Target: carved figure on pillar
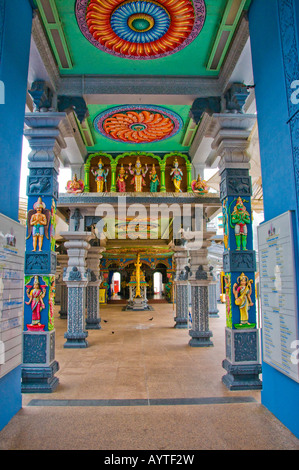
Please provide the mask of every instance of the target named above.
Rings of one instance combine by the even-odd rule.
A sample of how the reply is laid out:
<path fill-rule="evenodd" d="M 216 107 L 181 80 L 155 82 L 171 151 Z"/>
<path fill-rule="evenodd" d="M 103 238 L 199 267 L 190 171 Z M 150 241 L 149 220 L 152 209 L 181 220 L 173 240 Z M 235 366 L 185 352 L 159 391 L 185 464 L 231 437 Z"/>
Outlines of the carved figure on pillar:
<path fill-rule="evenodd" d="M 33 205 L 33 209 L 29 211 L 27 216 L 28 234 L 27 239 L 29 239 L 32 234 L 33 240 L 33 252 L 37 251 L 37 244 L 38 246 L 38 251 L 42 251 L 44 237 L 49 238 L 48 230 L 51 218 L 51 214 L 50 210 L 46 209 L 46 206 L 41 197 L 39 197 L 37 202 Z"/>
<path fill-rule="evenodd" d="M 109 172 L 109 168 L 105 170 L 103 166 L 103 165 L 101 158 L 98 164 L 98 169 L 96 170 L 91 170 L 93 175 L 96 177 L 97 188 L 97 192 L 103 192 L 107 191 L 106 184 L 107 186 L 107 177 Z"/>
<path fill-rule="evenodd" d="M 34 282 L 33 287 L 29 285 L 26 290 L 27 296 L 29 297 L 29 301 L 24 303 L 31 306 L 32 314 L 32 323 L 26 326 L 30 330 L 43 330 L 45 325 L 41 325 L 40 321 L 41 319 L 41 311 L 46 307 L 43 300 L 46 294 L 46 286 L 41 286 L 39 280 L 38 276 L 34 276 Z"/>
<path fill-rule="evenodd" d="M 175 190 L 175 192 L 182 192 L 182 190 L 180 189 L 183 173 L 181 169 L 179 167 L 177 157 L 174 162 L 174 166 L 170 174 L 172 176 L 172 180 L 174 184 Z"/>
<path fill-rule="evenodd" d="M 251 327 L 256 326 L 251 324 L 248 322 L 249 317 L 248 312 L 250 307 L 254 305 L 251 298 L 253 280 L 249 280 L 247 276 L 243 272 L 237 279 L 237 283 L 234 284 L 233 289 L 233 293 L 235 297 L 235 304 L 239 307 L 240 313 L 240 325 L 247 325 Z"/>
<path fill-rule="evenodd" d="M 72 180 L 68 181 L 67 183 L 66 190 L 68 193 L 72 193 L 76 194 L 81 193 L 84 191 L 84 184 L 82 180 L 78 180 L 77 177 L 77 175 L 75 174 Z"/>
<path fill-rule="evenodd" d="M 234 228 L 237 248 L 236 247 L 237 251 L 243 250 L 247 250 L 247 232 L 248 234 L 247 226 L 251 221 L 250 215 L 246 209 L 244 202 L 241 197 L 238 197 L 237 202 L 232 213 L 231 212 L 230 221 L 231 228 Z"/>
<path fill-rule="evenodd" d="M 139 157 L 138 157 L 135 165 L 135 169 L 133 171 L 131 168 L 132 164 L 130 162 L 129 167 L 129 171 L 131 175 L 134 175 L 133 180 L 132 178 L 131 184 L 135 184 L 134 185 L 135 192 L 141 192 L 144 185 L 145 186 L 146 185 L 145 181 L 145 177 L 148 170 L 147 164 L 145 164 L 145 168 L 143 168 Z"/>
<path fill-rule="evenodd" d="M 123 166 L 123 164 L 121 164 L 121 168 L 120 168 L 118 176 L 116 182 L 118 190 L 118 192 L 126 192 L 126 180 L 128 176 L 126 171 Z"/>

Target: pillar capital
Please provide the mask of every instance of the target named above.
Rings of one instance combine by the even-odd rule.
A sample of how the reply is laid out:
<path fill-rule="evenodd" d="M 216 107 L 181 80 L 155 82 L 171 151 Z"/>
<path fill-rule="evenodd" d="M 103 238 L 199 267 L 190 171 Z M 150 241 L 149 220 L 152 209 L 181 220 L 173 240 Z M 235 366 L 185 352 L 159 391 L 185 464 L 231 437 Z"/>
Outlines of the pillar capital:
<path fill-rule="evenodd" d="M 74 286 L 74 282 L 77 286 L 81 285 L 86 286 L 89 280 L 89 274 L 88 276 L 86 261 L 87 253 L 90 248 L 90 244 L 88 243 L 94 236 L 94 234 L 90 232 L 69 232 L 61 232 L 61 236 L 66 240 L 64 244 L 68 254 L 68 266 L 64 270 L 63 280 L 69 285 Z"/>
<path fill-rule="evenodd" d="M 212 148 L 216 151 L 221 158 L 219 165 L 220 174 L 226 169 L 232 169 L 236 168 L 241 169 L 250 169 L 250 156 L 247 151 L 249 144 L 249 138 L 256 121 L 256 116 L 251 114 L 228 113 L 224 114 L 214 114 L 209 131 L 209 137 L 213 138 Z"/>

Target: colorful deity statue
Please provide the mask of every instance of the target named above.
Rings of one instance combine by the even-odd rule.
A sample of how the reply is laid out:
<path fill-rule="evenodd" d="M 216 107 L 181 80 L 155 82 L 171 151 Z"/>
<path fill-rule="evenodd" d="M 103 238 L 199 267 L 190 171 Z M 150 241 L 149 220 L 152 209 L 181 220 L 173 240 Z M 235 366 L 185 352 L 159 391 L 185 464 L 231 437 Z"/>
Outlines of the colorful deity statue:
<path fill-rule="evenodd" d="M 172 180 L 174 184 L 175 190 L 175 192 L 182 192 L 181 187 L 180 189 L 183 173 L 179 167 L 177 157 L 174 162 L 174 166 L 172 170 L 171 171 L 170 176 L 172 176 Z"/>
<path fill-rule="evenodd" d="M 135 169 L 131 169 L 132 164 L 130 162 L 129 167 L 129 171 L 131 175 L 134 175 L 133 180 L 132 178 L 131 184 L 135 184 L 134 185 L 135 192 L 141 192 L 144 185 L 145 186 L 146 185 L 145 181 L 145 177 L 148 170 L 147 164 L 145 164 L 145 168 L 143 168 L 139 157 L 138 157 L 135 165 Z"/>
<path fill-rule="evenodd" d="M 240 324 L 249 324 L 248 320 L 249 316 L 248 312 L 250 307 L 254 305 L 251 299 L 252 289 L 253 280 L 249 280 L 247 276 L 243 272 L 237 279 L 237 283 L 234 284 L 233 289 L 233 293 L 235 297 L 235 304 L 239 307 L 240 313 Z"/>
<path fill-rule="evenodd" d="M 124 168 L 122 163 L 120 168 L 116 182 L 118 190 L 118 192 L 126 192 L 126 180 L 128 176 L 127 173 L 127 172 Z"/>
<path fill-rule="evenodd" d="M 82 180 L 78 180 L 76 175 L 75 173 L 73 179 L 67 182 L 66 190 L 68 193 L 72 193 L 76 194 L 81 193 L 84 191 L 84 184 Z"/>
<path fill-rule="evenodd" d="M 152 168 L 149 174 L 150 178 L 150 192 L 156 192 L 158 191 L 158 187 L 160 183 L 159 184 L 159 179 L 156 171 L 155 164 L 154 165 L 153 163 Z"/>
<path fill-rule="evenodd" d="M 27 239 L 29 239 L 32 234 L 33 240 L 33 251 L 37 251 L 37 243 L 39 251 L 42 251 L 44 236 L 49 239 L 49 232 L 48 234 L 49 225 L 51 218 L 51 214 L 50 210 L 46 209 L 46 206 L 41 197 L 39 197 L 37 202 L 33 206 L 33 210 L 28 211 L 27 218 L 28 234 Z"/>
<path fill-rule="evenodd" d="M 231 228 L 234 228 L 237 248 L 238 251 L 241 250 L 241 245 L 243 250 L 247 250 L 247 232 L 248 234 L 247 225 L 251 223 L 251 218 L 247 210 L 241 197 L 238 197 L 237 202 L 235 206 L 233 211 L 230 216 L 230 222 Z"/>
<path fill-rule="evenodd" d="M 193 192 L 198 193 L 208 193 L 208 188 L 205 180 L 202 180 L 200 175 L 198 175 L 197 180 L 192 181 L 191 185 Z"/>
<path fill-rule="evenodd" d="M 107 182 L 107 178 L 109 171 L 109 169 L 106 169 L 105 171 L 102 160 L 100 158 L 98 165 L 98 169 L 96 170 L 91 170 L 93 175 L 96 177 L 97 188 L 97 192 L 104 192 L 108 189 L 106 188 Z"/>
<path fill-rule="evenodd" d="M 32 314 L 32 320 L 30 325 L 27 326 L 31 327 L 43 327 L 40 322 L 41 318 L 41 311 L 46 307 L 43 300 L 46 294 L 46 286 L 41 286 L 39 280 L 38 276 L 34 276 L 34 282 L 33 286 L 27 286 L 26 292 L 29 299 L 28 303 L 25 300 L 25 304 L 31 306 Z"/>

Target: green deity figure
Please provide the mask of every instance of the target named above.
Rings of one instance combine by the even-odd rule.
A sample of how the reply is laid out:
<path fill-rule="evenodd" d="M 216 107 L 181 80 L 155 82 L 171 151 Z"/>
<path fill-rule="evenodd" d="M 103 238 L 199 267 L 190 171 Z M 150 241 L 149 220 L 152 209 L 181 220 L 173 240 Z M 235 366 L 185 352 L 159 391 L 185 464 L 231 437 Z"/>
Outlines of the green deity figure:
<path fill-rule="evenodd" d="M 150 192 L 157 192 L 158 190 L 159 183 L 159 179 L 157 174 L 156 171 L 155 164 L 153 164 L 152 167 L 152 169 L 150 173 Z"/>
<path fill-rule="evenodd" d="M 235 206 L 233 211 L 230 216 L 230 226 L 234 229 L 235 233 L 236 243 L 237 247 L 237 251 L 243 250 L 247 250 L 247 235 L 248 231 L 247 226 L 251 222 L 251 218 L 245 206 L 241 197 L 238 197 L 237 202 Z"/>

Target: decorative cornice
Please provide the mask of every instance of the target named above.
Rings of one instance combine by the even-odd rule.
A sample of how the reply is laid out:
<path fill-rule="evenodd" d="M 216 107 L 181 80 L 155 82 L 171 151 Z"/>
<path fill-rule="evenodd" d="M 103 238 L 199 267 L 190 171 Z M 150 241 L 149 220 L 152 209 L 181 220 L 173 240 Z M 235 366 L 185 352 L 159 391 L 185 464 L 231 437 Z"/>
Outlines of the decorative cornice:
<path fill-rule="evenodd" d="M 73 76 L 62 77 L 59 89 L 59 94 L 65 94 L 70 96 L 74 96 L 80 94 L 84 96 L 98 94 L 116 94 L 114 95 L 123 94 L 159 95 L 158 94 L 166 95 L 219 96 L 219 83 L 217 79 L 213 78 L 186 76 L 159 76 L 145 75 L 141 76 L 129 75 L 123 76 L 117 75 L 95 76 Z"/>
<path fill-rule="evenodd" d="M 232 44 L 230 48 L 219 76 L 219 86 L 223 93 L 229 85 L 231 76 L 235 68 L 245 46 L 249 38 L 249 24 L 247 14 L 248 13 L 244 12 L 240 21 L 239 26 L 235 33 Z"/>
<path fill-rule="evenodd" d="M 32 26 L 32 37 L 35 43 L 42 60 L 47 71 L 53 90 L 57 91 L 60 81 L 60 75 L 59 70 L 48 42 L 42 23 L 39 13 L 35 10 Z"/>

